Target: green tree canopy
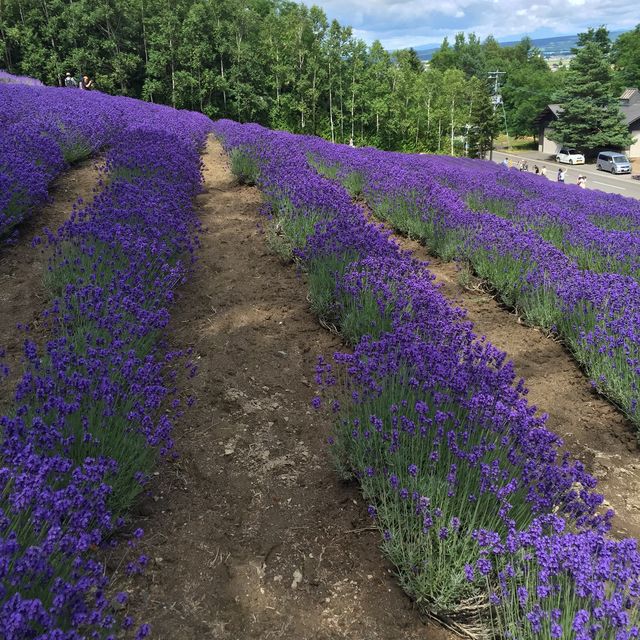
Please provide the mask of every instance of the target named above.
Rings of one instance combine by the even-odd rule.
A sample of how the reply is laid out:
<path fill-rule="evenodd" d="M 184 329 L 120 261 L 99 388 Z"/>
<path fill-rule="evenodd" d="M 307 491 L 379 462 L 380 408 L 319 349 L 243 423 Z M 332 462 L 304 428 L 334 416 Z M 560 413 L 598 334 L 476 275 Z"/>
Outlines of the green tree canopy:
<path fill-rule="evenodd" d="M 613 88 L 611 67 L 599 43 L 588 40 L 585 45 L 579 49 L 566 74 L 564 85 L 558 95 L 558 100 L 563 110 L 551 127 L 554 137 L 558 142 L 576 147 L 587 155 L 594 156 L 600 149 L 610 147 L 622 149 L 629 146 L 632 140 L 622 114 Z"/>
<path fill-rule="evenodd" d="M 611 50 L 611 41 L 608 29 L 603 25 L 602 25 L 596 29 L 590 28 L 585 32 L 578 34 L 577 45 L 571 50 L 574 54 L 578 53 L 581 47 L 585 46 L 589 43 L 593 43 L 598 46 L 598 47 L 605 56 L 608 56 Z"/>
<path fill-rule="evenodd" d="M 631 87 L 640 88 L 640 23 L 633 30 L 620 35 L 613 45 L 611 55 L 611 60 L 614 66 L 614 82 L 618 91 Z"/>
<path fill-rule="evenodd" d="M 14 73 L 33 76 L 48 84 L 60 85 L 67 70 L 77 77 L 85 73 L 92 77 L 100 90 L 201 111 L 214 118 L 227 117 L 293 131 L 321 135 L 343 144 L 353 137 L 356 144 L 371 144 L 393 150 L 463 153 L 465 136 L 480 119 L 480 87 L 486 87 L 488 72 L 499 70 L 504 108 L 498 120 L 514 136 L 533 134 L 533 118 L 550 99 L 562 75 L 552 74 L 540 53 L 526 37 L 515 46 L 503 47 L 491 35 L 481 42 L 475 34 L 458 33 L 452 45 L 446 38 L 428 66 L 412 48 L 390 53 L 377 41 L 369 47 L 353 35 L 352 28 L 327 19 L 322 9 L 287 0 L 0 0 L 0 66 Z M 638 51 L 639 29 L 621 37 L 612 50 L 618 84 L 638 85 Z M 603 27 L 581 35 L 581 42 L 606 48 L 608 33 Z M 480 144 L 472 140 L 472 153 Z"/>

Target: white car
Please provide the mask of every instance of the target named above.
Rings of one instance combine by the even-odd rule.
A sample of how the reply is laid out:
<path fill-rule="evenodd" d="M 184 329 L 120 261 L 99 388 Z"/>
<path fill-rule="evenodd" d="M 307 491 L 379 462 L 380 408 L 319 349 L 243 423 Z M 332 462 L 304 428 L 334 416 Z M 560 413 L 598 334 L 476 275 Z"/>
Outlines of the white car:
<path fill-rule="evenodd" d="M 584 155 L 579 153 L 574 149 L 563 147 L 557 151 L 556 156 L 556 161 L 560 163 L 566 163 L 571 165 L 578 164 L 585 164 L 585 159 Z"/>

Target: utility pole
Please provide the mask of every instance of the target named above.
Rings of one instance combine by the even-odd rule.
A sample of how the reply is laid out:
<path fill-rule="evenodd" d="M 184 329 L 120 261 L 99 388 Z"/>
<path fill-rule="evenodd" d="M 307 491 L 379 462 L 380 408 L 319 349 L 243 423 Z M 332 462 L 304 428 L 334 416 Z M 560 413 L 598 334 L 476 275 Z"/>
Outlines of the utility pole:
<path fill-rule="evenodd" d="M 507 146 L 509 146 L 508 137 L 508 132 L 506 129 L 506 115 L 500 91 L 500 76 L 504 75 L 507 73 L 497 70 L 493 71 L 487 73 L 489 79 L 493 84 L 492 104 L 495 112 L 499 105 L 502 105 L 505 119 L 505 129 L 507 136 Z M 493 136 L 490 142 L 489 160 L 492 160 L 493 150 Z"/>

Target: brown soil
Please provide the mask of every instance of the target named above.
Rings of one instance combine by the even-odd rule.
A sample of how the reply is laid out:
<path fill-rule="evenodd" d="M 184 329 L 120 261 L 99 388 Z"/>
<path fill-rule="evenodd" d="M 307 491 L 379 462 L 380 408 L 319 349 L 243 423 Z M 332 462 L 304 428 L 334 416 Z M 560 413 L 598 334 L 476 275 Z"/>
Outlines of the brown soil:
<path fill-rule="evenodd" d="M 505 352 L 514 362 L 517 375 L 525 379 L 529 402 L 537 407 L 539 412 L 548 414 L 547 427 L 564 439 L 567 450 L 584 463 L 587 468 L 598 480 L 598 491 L 605 496 L 605 506 L 615 509 L 614 533 L 621 536 L 640 537 L 640 450 L 634 427 L 618 410 L 593 391 L 587 378 L 562 344 L 538 329 L 524 324 L 517 315 L 507 310 L 490 294 L 483 290 L 481 281 L 462 273 L 457 263 L 447 263 L 429 254 L 425 247 L 414 241 L 396 236 L 402 247 L 413 251 L 416 257 L 429 262 L 429 269 L 441 285 L 441 291 L 452 302 L 466 310 L 478 336 L 486 336 L 491 343 Z"/>
<path fill-rule="evenodd" d="M 59 176 L 50 187 L 50 202 L 37 210 L 18 228 L 18 240 L 12 245 L 0 245 L 0 349 L 6 349 L 4 361 L 10 367 L 11 373 L 8 379 L 0 380 L 0 411 L 4 410 L 12 397 L 11 391 L 20 371 L 19 363 L 23 354 L 23 344 L 26 336 L 40 344 L 43 339 L 41 328 L 41 314 L 50 299 L 44 288 L 43 276 L 47 265 L 48 253 L 44 242 L 38 247 L 30 246 L 35 237 L 43 237 L 43 229 L 47 228 L 55 232 L 68 217 L 80 197 L 87 203 L 92 199 L 99 188 L 99 168 L 102 164 L 101 160 L 91 159 L 80 162 Z M 17 322 L 27 328 L 28 333 L 17 329 Z"/>
<path fill-rule="evenodd" d="M 132 592 L 129 610 L 138 620 L 151 623 L 154 638 L 170 640 L 243 639 L 256 638 L 386 640 L 425 638 L 447 640 L 454 637 L 442 629 L 422 622 L 412 604 L 400 590 L 379 551 L 379 534 L 373 530 L 357 488 L 340 483 L 332 466 L 326 441 L 331 429 L 330 417 L 309 408 L 314 392 L 314 367 L 317 355 L 343 348 L 338 338 L 322 329 L 309 311 L 305 284 L 295 271 L 268 252 L 260 228 L 259 191 L 236 184 L 219 144 L 211 139 L 205 154 L 205 192 L 197 199 L 205 229 L 196 270 L 173 311 L 169 339 L 172 347 L 193 347 L 200 374 L 180 386 L 198 399 L 174 427 L 178 460 L 164 465 L 134 521 L 147 532 L 136 551 L 117 550 L 109 562 L 121 586 Z M 118 569 L 141 551 L 150 557 L 150 566 L 140 577 L 128 578 Z"/>

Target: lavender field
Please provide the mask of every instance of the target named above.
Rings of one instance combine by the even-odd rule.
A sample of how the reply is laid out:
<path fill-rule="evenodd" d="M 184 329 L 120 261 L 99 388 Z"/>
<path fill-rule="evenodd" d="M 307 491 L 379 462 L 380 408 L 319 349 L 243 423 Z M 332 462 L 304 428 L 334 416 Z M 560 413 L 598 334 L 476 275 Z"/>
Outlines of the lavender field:
<path fill-rule="evenodd" d="M 427 266 L 401 250 L 387 232 L 369 221 L 351 196 L 363 196 L 375 215 L 424 240 L 441 255 L 463 258 L 531 321 L 539 322 L 563 335 L 599 385 L 636 418 L 638 347 L 637 281 L 612 261 L 606 269 L 588 270 L 565 248 L 572 233 L 585 230 L 587 218 L 607 227 L 603 242 L 628 239 L 626 255 L 632 260 L 637 205 L 605 196 L 584 212 L 579 189 L 569 190 L 545 218 L 543 204 L 554 187 L 488 164 L 360 150 L 223 120 L 215 125 L 239 177 L 260 186 L 273 218 L 270 241 L 283 255 L 296 259 L 306 272 L 312 306 L 325 323 L 334 324 L 354 349 L 319 361 L 316 378 L 321 388 L 314 405 L 335 414 L 335 432 L 330 444 L 340 473 L 357 479 L 370 503 L 369 512 L 381 533 L 383 550 L 396 566 L 402 587 L 426 610 L 476 637 L 545 638 L 629 638 L 638 636 L 638 554 L 635 540 L 614 540 L 608 536 L 611 514 L 602 510 L 595 479 L 562 452 L 560 439 L 545 428 L 545 419 L 535 414 L 503 353 L 476 337 L 462 310 L 452 307 L 433 284 Z M 606 248 L 582 236 L 580 251 L 607 254 Z M 550 227 L 556 228 L 557 247 L 544 237 Z"/>
<path fill-rule="evenodd" d="M 19 243 L 26 218 L 36 222 L 41 205 L 51 197 L 51 185 L 81 158 L 104 156 L 99 192 L 90 204 L 79 203 L 60 229 L 46 229 L 23 251 L 42 251 L 48 262 L 40 332 L 25 334 L 21 371 L 1 371 L 15 380 L 15 392 L 0 423 L 0 636 L 13 640 L 145 637 L 151 632 L 142 604 L 140 619 L 130 617 L 127 592 L 117 590 L 104 554 L 121 541 L 136 554 L 125 570 L 133 577 L 164 561 L 135 551 L 143 533 L 133 512 L 174 453 L 174 427 L 191 404 L 183 378 L 197 374 L 191 354 L 171 346 L 170 327 L 179 293 L 195 275 L 203 235 L 196 197 L 203 189 L 202 156 L 210 133 L 221 141 L 239 181 L 257 186 L 263 198 L 264 239 L 271 249 L 304 272 L 311 308 L 323 325 L 339 332 L 344 347 L 318 356 L 313 411 L 332 420 L 333 431 L 326 447 L 341 478 L 358 483 L 383 550 L 396 569 L 398 582 L 419 608 L 469 638 L 623 640 L 640 636 L 640 555 L 636 540 L 611 535 L 612 512 L 584 464 L 571 456 L 527 398 L 526 381 L 519 380 L 507 355 L 476 334 L 464 311 L 445 299 L 426 263 L 401 248 L 389 229 L 370 220 L 374 216 L 472 270 L 527 320 L 560 336 L 598 388 L 638 426 L 639 333 L 638 258 L 639 205 L 625 199 L 556 185 L 488 163 L 360 149 L 233 122 L 103 94 L 47 88 L 0 75 L 0 244 Z M 288 398 L 257 406 L 220 380 L 232 374 L 212 365 L 202 388 L 225 406 L 240 404 L 238 435 L 223 443 L 222 459 L 204 458 L 201 478 L 234 454 L 246 431 L 259 431 L 262 413 L 281 410 Z M 208 318 L 225 315 L 218 301 L 207 299 Z M 247 321 L 254 301 L 248 304 L 228 332 Z M 244 521 L 227 534 L 241 539 L 249 525 Z M 196 554 L 201 571 L 219 568 L 218 556 L 208 565 Z M 292 593 L 307 577 L 296 569 Z M 269 346 L 281 363 L 289 353 Z M 270 549 L 257 567 L 264 575 Z M 251 486 L 252 500 L 267 486 Z M 226 363 L 241 359 L 241 352 L 228 354 Z M 205 517 L 195 507 L 188 520 Z M 302 481 L 303 501 L 312 490 Z M 241 466 L 251 469 L 251 450 Z M 291 426 L 285 417 L 279 439 Z M 246 350 L 260 354 L 256 340 Z"/>

